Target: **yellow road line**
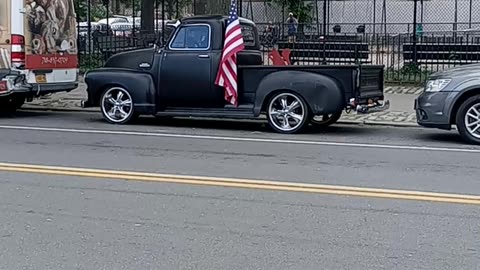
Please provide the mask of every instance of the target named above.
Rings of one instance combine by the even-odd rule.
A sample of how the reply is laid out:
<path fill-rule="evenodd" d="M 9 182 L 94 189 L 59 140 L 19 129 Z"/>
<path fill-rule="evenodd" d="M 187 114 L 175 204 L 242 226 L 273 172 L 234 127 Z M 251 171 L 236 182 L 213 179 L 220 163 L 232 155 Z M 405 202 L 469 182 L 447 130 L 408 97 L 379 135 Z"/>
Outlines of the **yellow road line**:
<path fill-rule="evenodd" d="M 474 205 L 480 205 L 480 196 L 471 195 L 399 190 L 330 185 L 312 184 L 292 182 L 288 182 L 257 180 L 213 177 L 194 176 L 163 174 L 127 171 L 107 170 L 81 168 L 50 166 L 6 163 L 0 163 L 0 171 L 68 176 L 138 181 L 158 182 L 197 185 L 216 186 L 283 191 L 337 195 L 406 200 L 467 204 Z"/>

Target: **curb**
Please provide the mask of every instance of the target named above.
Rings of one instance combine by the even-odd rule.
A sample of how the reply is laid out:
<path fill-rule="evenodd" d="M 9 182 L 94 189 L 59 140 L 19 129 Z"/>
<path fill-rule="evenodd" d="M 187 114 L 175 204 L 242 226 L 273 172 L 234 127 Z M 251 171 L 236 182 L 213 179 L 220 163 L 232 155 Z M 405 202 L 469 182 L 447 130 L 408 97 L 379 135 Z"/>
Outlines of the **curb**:
<path fill-rule="evenodd" d="M 417 123 L 407 122 L 393 122 L 383 121 L 361 120 L 357 121 L 353 120 L 344 120 L 340 119 L 338 122 L 339 124 L 354 125 L 378 126 L 402 127 L 406 127 L 410 128 L 415 127 L 419 128 L 420 127 Z M 86 113 L 99 112 L 98 108 L 72 108 L 40 107 L 29 105 L 25 105 L 19 110 L 42 111 L 67 112 L 81 112 Z"/>
<path fill-rule="evenodd" d="M 407 122 L 394 122 L 376 121 L 367 120 L 363 121 L 365 125 L 387 126 L 396 127 L 416 127 L 420 128 L 420 127 L 417 123 Z"/>
<path fill-rule="evenodd" d="M 419 128 L 422 127 L 415 123 L 409 122 L 392 122 L 382 121 L 362 120 L 358 121 L 348 120 L 341 120 L 341 119 L 337 122 L 340 124 L 355 125 L 376 126 L 380 126 L 401 127 L 408 127 L 410 128 L 415 127 Z"/>
<path fill-rule="evenodd" d="M 67 112 L 100 112 L 98 109 L 94 108 L 70 108 L 50 107 L 40 107 L 29 105 L 25 105 L 19 110 L 24 110 L 43 111 L 48 111 Z"/>

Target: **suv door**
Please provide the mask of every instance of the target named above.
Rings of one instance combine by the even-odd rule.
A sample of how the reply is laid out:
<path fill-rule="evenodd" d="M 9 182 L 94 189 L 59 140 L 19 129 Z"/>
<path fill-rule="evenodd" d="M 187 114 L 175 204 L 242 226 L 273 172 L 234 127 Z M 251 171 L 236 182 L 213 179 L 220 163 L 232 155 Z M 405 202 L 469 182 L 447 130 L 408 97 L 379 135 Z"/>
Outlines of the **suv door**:
<path fill-rule="evenodd" d="M 170 107 L 194 107 L 201 108 L 223 106 L 223 103 L 218 103 L 218 96 L 214 93 L 212 69 L 211 34 L 211 28 L 209 24 L 185 24 L 178 28 L 163 54 L 160 70 L 160 87 L 162 103 Z"/>

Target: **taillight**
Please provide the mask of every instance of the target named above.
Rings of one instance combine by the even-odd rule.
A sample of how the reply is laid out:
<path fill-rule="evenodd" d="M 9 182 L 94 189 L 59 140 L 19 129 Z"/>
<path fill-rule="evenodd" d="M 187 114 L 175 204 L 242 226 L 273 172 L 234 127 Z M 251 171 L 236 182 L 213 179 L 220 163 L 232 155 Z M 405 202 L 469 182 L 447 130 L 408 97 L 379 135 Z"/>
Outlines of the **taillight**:
<path fill-rule="evenodd" d="M 25 64 L 25 41 L 24 36 L 18 35 L 12 35 L 11 38 L 11 60 L 12 64 L 15 68 L 19 68 L 24 66 Z"/>

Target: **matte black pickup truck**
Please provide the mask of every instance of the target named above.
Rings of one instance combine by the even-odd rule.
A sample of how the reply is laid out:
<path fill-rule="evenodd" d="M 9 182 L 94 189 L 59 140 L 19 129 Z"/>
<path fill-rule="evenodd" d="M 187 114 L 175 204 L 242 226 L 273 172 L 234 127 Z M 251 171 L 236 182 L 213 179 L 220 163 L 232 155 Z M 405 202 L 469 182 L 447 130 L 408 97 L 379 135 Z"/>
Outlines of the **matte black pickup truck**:
<path fill-rule="evenodd" d="M 238 106 L 233 106 L 224 101 L 224 89 L 214 84 L 222 52 L 224 34 L 228 16 L 197 16 L 183 19 L 169 39 L 164 48 L 152 48 L 132 51 L 118 54 L 111 57 L 102 68 L 89 71 L 84 77 L 88 87 L 88 99 L 83 102 L 83 107 L 94 107 L 99 106 L 104 117 L 109 123 L 122 124 L 129 122 L 139 115 L 239 118 L 243 119 L 254 118 L 266 114 L 269 124 L 276 131 L 282 133 L 296 133 L 310 123 L 326 126 L 336 122 L 344 110 L 350 112 L 367 113 L 389 109 L 389 102 L 383 102 L 383 66 L 332 65 L 324 66 L 274 66 L 264 65 L 257 29 L 253 22 L 243 18 L 239 19 L 246 48 L 238 56 Z"/>

